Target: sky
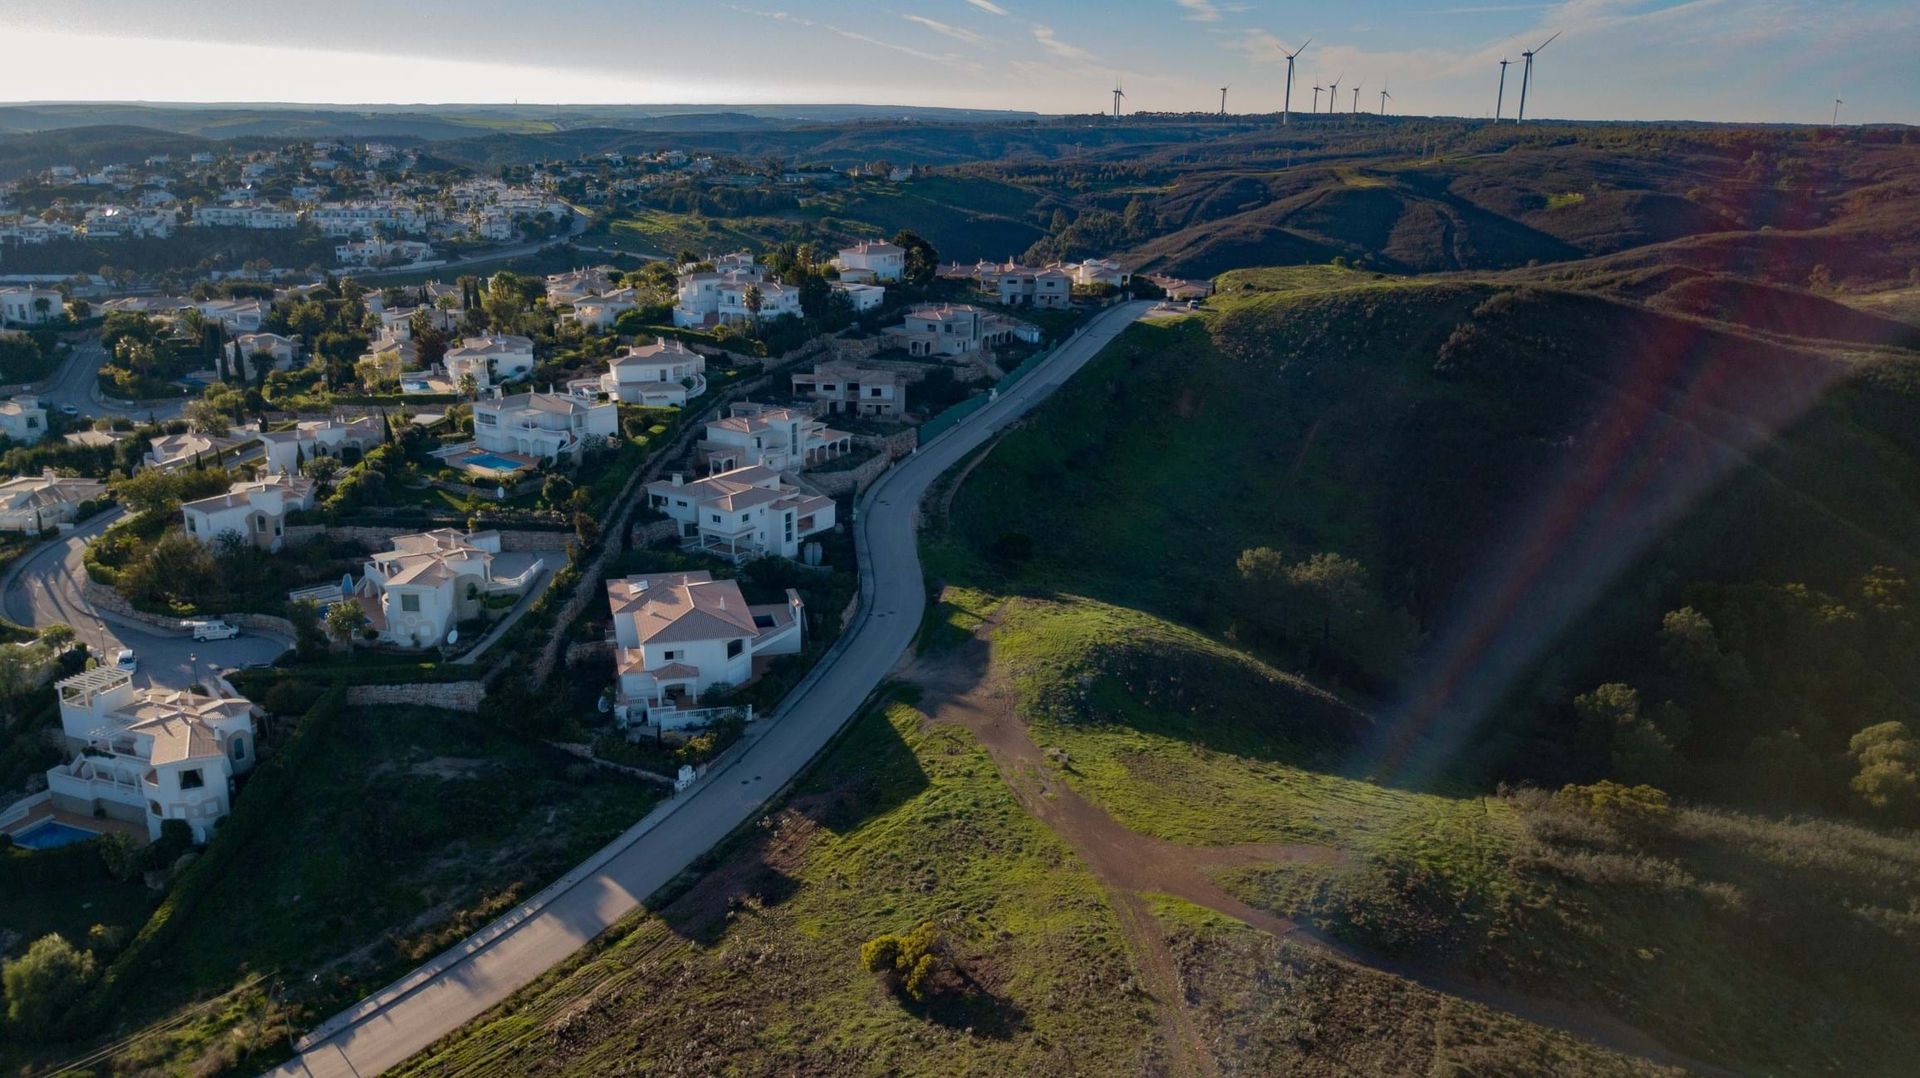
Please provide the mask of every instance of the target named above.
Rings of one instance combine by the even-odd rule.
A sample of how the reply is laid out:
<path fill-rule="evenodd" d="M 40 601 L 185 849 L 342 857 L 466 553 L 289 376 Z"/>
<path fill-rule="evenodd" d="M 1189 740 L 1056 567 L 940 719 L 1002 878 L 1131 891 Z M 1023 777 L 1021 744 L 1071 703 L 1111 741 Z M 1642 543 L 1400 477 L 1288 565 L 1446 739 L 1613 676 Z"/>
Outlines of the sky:
<path fill-rule="evenodd" d="M 199 0 L 187 5 L 147 0 L 0 0 L 0 101 L 105 100 L 354 103 L 865 103 L 1084 112 L 1107 109 L 1117 81 L 1134 111 L 1215 110 L 1224 84 L 1232 111 L 1278 111 L 1283 99 L 1284 52 L 1311 41 L 1297 61 L 1292 107 L 1311 109 L 1314 85 L 1339 80 L 1341 108 L 1377 111 L 1385 87 L 1394 112 L 1482 116 L 1494 109 L 1500 61 L 1560 34 L 1537 58 L 1527 112 L 1553 118 L 1827 123 L 1839 96 L 1842 122 L 1920 122 L 1920 3 L 1915 0 L 1266 0 L 554 0 L 539 4 L 498 0 Z M 1509 68 L 1505 112 L 1512 115 L 1521 70 Z"/>

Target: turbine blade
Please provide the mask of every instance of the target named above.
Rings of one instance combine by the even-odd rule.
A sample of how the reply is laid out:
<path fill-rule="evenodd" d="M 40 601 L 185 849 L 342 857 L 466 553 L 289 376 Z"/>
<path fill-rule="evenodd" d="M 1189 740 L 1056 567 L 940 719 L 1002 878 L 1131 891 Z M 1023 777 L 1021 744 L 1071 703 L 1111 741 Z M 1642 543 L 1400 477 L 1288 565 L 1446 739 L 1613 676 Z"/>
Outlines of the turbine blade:
<path fill-rule="evenodd" d="M 1546 47 L 1561 34 L 1561 31 L 1557 31 L 1539 46 L 1535 48 L 1534 52 L 1542 51 Z"/>

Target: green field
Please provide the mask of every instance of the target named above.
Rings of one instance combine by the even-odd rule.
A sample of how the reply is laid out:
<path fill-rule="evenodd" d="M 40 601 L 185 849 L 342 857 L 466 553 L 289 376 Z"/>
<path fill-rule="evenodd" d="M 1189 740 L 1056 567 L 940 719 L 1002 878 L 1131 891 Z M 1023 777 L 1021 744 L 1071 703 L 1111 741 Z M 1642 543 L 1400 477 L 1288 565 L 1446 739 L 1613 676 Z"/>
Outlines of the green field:
<path fill-rule="evenodd" d="M 164 962 L 150 969 L 115 969 L 114 1036 L 129 1038 L 115 1053 L 116 1067 L 215 1070 L 258 1066 L 285 1054 L 285 1024 L 311 1024 L 486 923 L 637 820 L 659 799 L 659 788 L 600 770 L 461 714 L 424 709 L 352 708 L 328 721 L 301 751 L 301 767 L 278 804 L 264 803 L 268 794 L 242 787 L 235 812 L 271 813 L 274 818 L 238 847 L 209 849 L 219 866 L 190 910 L 175 914 Z M 102 881 L 90 888 L 37 891 L 21 921 L 65 929 L 45 903 L 92 904 L 82 919 L 141 926 L 142 889 Z M 74 1046 L 32 1045 L 13 1039 L 0 1057 L 15 1065 L 67 1057 Z"/>
<path fill-rule="evenodd" d="M 979 744 L 962 730 L 930 726 L 915 707 L 901 701 L 861 717 L 782 809 L 702 865 L 708 873 L 674 900 L 617 928 L 591 950 L 406 1068 L 410 1074 L 605 1073 L 609 1068 L 703 1069 L 719 1058 L 738 1073 L 859 1071 L 869 1073 L 1024 1073 L 1099 1070 L 1133 1073 L 1149 1066 L 1153 1049 L 1138 1036 L 1151 1008 L 1132 984 L 1125 945 L 1100 888 L 1056 840 L 1014 803 Z M 942 925 L 965 976 L 922 1005 L 898 999 L 858 965 L 861 943 L 880 933 L 905 931 L 928 919 Z"/>

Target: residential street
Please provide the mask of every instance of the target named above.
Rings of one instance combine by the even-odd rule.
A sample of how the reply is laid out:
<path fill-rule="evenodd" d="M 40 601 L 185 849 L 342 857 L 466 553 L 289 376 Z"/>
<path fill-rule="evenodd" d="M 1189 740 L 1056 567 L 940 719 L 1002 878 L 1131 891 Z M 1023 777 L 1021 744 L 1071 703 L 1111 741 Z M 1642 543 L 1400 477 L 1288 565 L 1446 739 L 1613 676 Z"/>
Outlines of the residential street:
<path fill-rule="evenodd" d="M 150 414 L 162 421 L 178 418 L 182 414 L 187 398 L 169 401 L 152 406 L 123 404 L 106 398 L 99 392 L 97 374 L 107 357 L 96 332 L 71 339 L 72 351 L 41 396 L 42 405 L 53 411 L 71 403 L 84 416 L 123 415 L 142 421 Z"/>
<path fill-rule="evenodd" d="M 861 501 L 854 517 L 863 557 L 861 614 L 840 647 L 792 696 L 777 717 L 755 726 L 747 749 L 688 793 L 669 802 L 520 909 L 313 1031 L 278 1074 L 363 1078 L 398 1064 L 502 1000 L 560 962 L 624 915 L 763 807 L 767 799 L 797 775 L 844 725 L 907 650 L 920 624 L 926 597 L 917 554 L 917 507 L 929 487 L 941 474 L 1042 400 L 1152 306 L 1142 301 L 1104 311 L 1021 383 L 885 474 Z"/>
<path fill-rule="evenodd" d="M 83 560 L 86 540 L 101 533 L 123 514 L 118 509 L 36 551 L 11 568 L 5 579 L 3 601 L 5 616 L 20 624 L 40 627 L 60 621 L 73 627 L 82 641 L 110 658 L 122 647 L 134 649 L 139 662 L 135 684 L 169 688 L 185 688 L 210 667 L 225 669 L 253 663 L 269 662 L 289 647 L 289 641 L 249 631 L 229 640 L 195 642 L 186 634 L 176 635 L 128 622 L 103 620 L 84 599 L 81 589 L 86 578 Z"/>

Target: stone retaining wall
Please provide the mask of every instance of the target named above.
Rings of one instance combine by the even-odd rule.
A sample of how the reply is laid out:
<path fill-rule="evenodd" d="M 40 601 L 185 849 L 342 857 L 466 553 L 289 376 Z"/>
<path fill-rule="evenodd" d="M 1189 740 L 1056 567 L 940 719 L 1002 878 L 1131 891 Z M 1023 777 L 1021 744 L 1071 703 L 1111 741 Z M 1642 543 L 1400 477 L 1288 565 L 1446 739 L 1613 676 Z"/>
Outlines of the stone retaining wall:
<path fill-rule="evenodd" d="M 918 446 L 918 428 L 908 428 L 886 435 L 855 435 L 852 442 L 856 445 L 875 449 L 882 452 L 891 459 L 898 460 L 910 455 Z"/>
<path fill-rule="evenodd" d="M 679 522 L 669 519 L 634 526 L 632 530 L 632 545 L 638 547 L 647 547 L 677 539 L 680 533 Z"/>
<path fill-rule="evenodd" d="M 421 529 L 416 527 L 353 525 L 341 526 L 318 525 L 293 525 L 285 528 L 284 538 L 290 544 L 309 542 L 324 535 L 335 540 L 355 542 L 373 549 L 385 549 L 396 536 L 418 533 Z M 573 540 L 573 533 L 563 531 L 499 530 L 502 550 L 506 552 L 565 552 Z"/>
<path fill-rule="evenodd" d="M 873 483 L 893 462 L 886 454 L 877 454 L 861 464 L 849 469 L 827 472 L 807 472 L 803 478 L 821 493 L 830 497 L 857 496 Z"/>
<path fill-rule="evenodd" d="M 616 642 L 606 640 L 575 643 L 568 646 L 565 652 L 565 665 L 570 667 L 579 663 L 604 659 L 609 662 L 613 661 L 616 651 Z"/>
<path fill-rule="evenodd" d="M 410 706 L 429 707 L 477 714 L 486 695 L 484 682 L 475 680 L 461 682 L 354 685 L 347 689 L 347 704 L 354 706 Z"/>
<path fill-rule="evenodd" d="M 153 627 L 170 632 L 185 633 L 190 631 L 186 620 L 138 610 L 115 589 L 89 579 L 83 584 L 82 597 L 91 608 L 119 619 Z M 267 633 L 291 639 L 295 634 L 293 625 L 286 618 L 254 613 L 203 615 L 205 619 L 225 620 L 241 629 Z"/>

